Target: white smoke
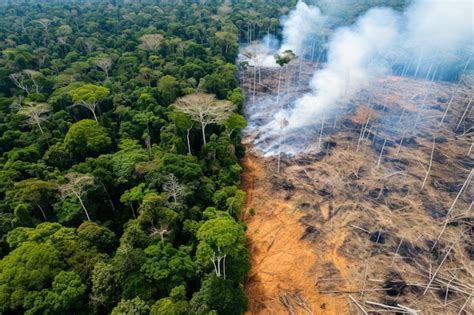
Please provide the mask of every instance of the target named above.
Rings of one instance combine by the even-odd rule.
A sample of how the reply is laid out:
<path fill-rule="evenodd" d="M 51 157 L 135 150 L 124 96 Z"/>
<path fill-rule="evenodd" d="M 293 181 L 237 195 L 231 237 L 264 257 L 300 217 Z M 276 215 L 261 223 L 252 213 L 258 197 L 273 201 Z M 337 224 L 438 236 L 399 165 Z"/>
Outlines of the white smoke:
<path fill-rule="evenodd" d="M 400 36 L 399 45 L 405 52 L 404 58 L 417 59 L 426 59 L 425 65 L 433 62 L 441 64 L 450 64 L 462 62 L 466 60 L 466 54 L 472 54 L 474 45 L 474 0 L 448 1 L 438 1 L 418 0 L 411 5 L 405 12 L 403 17 L 404 21 L 403 30 Z M 402 51 L 398 53 L 402 56 Z"/>
<path fill-rule="evenodd" d="M 473 1 L 440 1 L 418 0 L 401 14 L 387 8 L 379 8 L 371 9 L 352 26 L 337 29 L 330 39 L 328 51 L 328 61 L 324 68 L 315 73 L 310 84 L 312 92 L 297 100 L 294 108 L 289 115 L 288 129 L 297 128 L 310 124 L 323 112 L 333 109 L 340 102 L 352 96 L 364 86 L 371 83 L 373 79 L 385 73 L 390 69 L 388 65 L 396 62 L 400 64 L 412 64 L 413 68 L 429 70 L 455 62 L 462 63 L 467 59 L 466 52 L 471 54 L 474 44 Z M 302 49 L 295 46 L 305 42 L 298 33 L 294 39 L 287 38 L 286 43 L 295 43 L 292 49 Z M 293 34 L 288 30 L 284 30 L 285 34 Z"/>
<path fill-rule="evenodd" d="M 326 21 L 326 17 L 322 15 L 319 7 L 308 5 L 300 0 L 296 6 L 296 7 L 288 16 L 284 18 L 282 23 L 283 29 L 283 43 L 280 49 L 280 53 L 286 50 L 292 50 L 296 55 L 300 56 L 306 53 L 305 49 L 309 46 L 309 41 L 312 40 L 316 33 Z"/>
<path fill-rule="evenodd" d="M 288 16 L 284 16 L 281 21 L 283 28 L 283 39 L 281 45 L 277 44 L 278 40 L 274 36 L 266 35 L 262 42 L 255 42 L 247 47 L 241 59 L 248 59 L 249 64 L 253 66 L 279 67 L 275 60 L 275 55 L 280 54 L 286 50 L 292 50 L 296 55 L 300 56 L 306 53 L 311 41 L 317 37 L 317 33 L 324 24 L 327 18 L 323 15 L 318 7 L 309 5 L 302 1 L 299 1 L 294 10 L 292 10 Z M 248 57 L 251 54 L 251 58 Z"/>
<path fill-rule="evenodd" d="M 329 44 L 328 62 L 324 69 L 316 72 L 310 84 L 313 93 L 305 95 L 296 102 L 296 106 L 290 117 L 289 128 L 295 128 L 310 124 L 315 115 L 319 114 L 329 106 L 337 104 L 344 96 L 349 97 L 359 89 L 370 82 L 374 76 L 386 72 L 386 68 L 381 66 L 380 59 L 386 51 L 390 49 L 397 37 L 397 27 L 398 21 L 390 9 L 372 9 L 353 26 L 349 28 L 342 28 L 335 32 Z"/>

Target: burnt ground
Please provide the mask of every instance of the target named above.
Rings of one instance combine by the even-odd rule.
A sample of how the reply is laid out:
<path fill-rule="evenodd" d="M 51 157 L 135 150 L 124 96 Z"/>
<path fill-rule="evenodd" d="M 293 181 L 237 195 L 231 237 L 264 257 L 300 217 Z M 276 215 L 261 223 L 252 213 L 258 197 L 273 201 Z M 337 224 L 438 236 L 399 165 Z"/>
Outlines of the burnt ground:
<path fill-rule="evenodd" d="M 472 314 L 474 310 L 472 295 L 474 291 L 473 186 L 469 181 L 474 162 L 473 137 L 472 88 L 444 82 L 432 82 L 392 76 L 384 78 L 338 106 L 336 113 L 327 116 L 321 133 L 322 120 L 303 132 L 284 135 L 281 144 L 260 130 L 272 117 L 272 102 L 268 96 L 277 84 L 278 71 L 266 68 L 261 75 L 261 84 L 257 86 L 255 104 L 253 100 L 252 78 L 248 72 L 243 86 L 247 93 L 246 111 L 250 124 L 244 136 L 249 152 L 244 162 L 243 187 L 248 193 L 247 209 L 254 208 L 255 216 L 246 215 L 247 232 L 253 263 L 251 272 L 245 284 L 251 314 L 354 314 L 366 312 L 372 314 L 400 314 L 418 311 L 424 314 Z M 262 153 L 294 144 L 298 149 L 290 155 L 281 154 L 281 170 L 277 173 L 277 156 Z M 306 88 L 296 88 L 297 66 L 293 66 L 293 76 L 288 76 L 293 83 L 283 97 L 291 105 L 291 100 Z M 307 65 L 302 81 L 306 81 L 315 65 Z"/>

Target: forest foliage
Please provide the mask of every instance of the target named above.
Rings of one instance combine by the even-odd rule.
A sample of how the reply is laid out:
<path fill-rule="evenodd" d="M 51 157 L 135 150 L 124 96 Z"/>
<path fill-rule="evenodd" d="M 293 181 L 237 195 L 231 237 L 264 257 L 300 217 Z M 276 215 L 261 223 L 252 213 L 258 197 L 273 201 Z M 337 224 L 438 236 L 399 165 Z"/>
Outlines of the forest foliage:
<path fill-rule="evenodd" d="M 247 306 L 241 283 L 250 267 L 241 214 L 246 194 L 240 188 L 240 160 L 244 153 L 239 132 L 247 123 L 240 113 L 243 102 L 235 62 L 240 44 L 279 30 L 279 15 L 286 13 L 295 1 L 168 1 L 6 1 L 0 11 L 0 314 L 107 314 L 242 314 Z"/>

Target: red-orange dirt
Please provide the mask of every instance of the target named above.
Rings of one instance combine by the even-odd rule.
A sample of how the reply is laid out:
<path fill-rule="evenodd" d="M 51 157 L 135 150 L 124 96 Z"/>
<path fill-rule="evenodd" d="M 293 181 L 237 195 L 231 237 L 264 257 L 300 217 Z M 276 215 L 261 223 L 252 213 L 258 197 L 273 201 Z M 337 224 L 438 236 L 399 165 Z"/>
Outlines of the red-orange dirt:
<path fill-rule="evenodd" d="M 284 195 L 280 192 L 272 190 L 268 180 L 273 171 L 263 164 L 265 159 L 248 153 L 243 161 L 244 171 L 241 178 L 242 186 L 247 193 L 247 199 L 245 220 L 248 226 L 247 237 L 252 259 L 252 267 L 245 284 L 245 289 L 249 302 L 248 314 L 287 314 L 291 311 L 296 314 L 348 314 L 347 302 L 344 297 L 327 294 L 321 294 L 317 289 L 318 274 L 319 266 L 331 263 L 342 278 L 346 277 L 346 260 L 336 252 L 344 240 L 343 235 L 334 239 L 333 246 L 327 246 L 324 255 L 316 255 L 316 246 L 310 242 L 301 239 L 305 229 L 304 225 L 299 221 L 303 215 L 303 211 L 298 211 L 292 201 L 286 201 Z M 256 213 L 252 216 L 247 213 L 251 207 Z M 343 283 L 342 289 L 347 288 L 347 284 Z"/>

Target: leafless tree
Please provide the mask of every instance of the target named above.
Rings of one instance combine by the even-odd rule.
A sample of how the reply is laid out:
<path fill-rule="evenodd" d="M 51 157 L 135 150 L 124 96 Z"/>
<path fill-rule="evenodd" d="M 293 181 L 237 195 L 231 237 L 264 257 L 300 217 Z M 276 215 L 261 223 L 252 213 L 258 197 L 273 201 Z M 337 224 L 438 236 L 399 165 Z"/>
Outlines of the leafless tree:
<path fill-rule="evenodd" d="M 65 175 L 68 182 L 60 186 L 60 190 L 62 198 L 64 199 L 68 197 L 76 197 L 85 213 L 88 220 L 91 220 L 88 212 L 84 204 L 82 197 L 85 193 L 87 189 L 94 185 L 94 177 L 90 175 L 72 172 Z"/>
<path fill-rule="evenodd" d="M 81 106 L 88 109 L 89 110 L 93 113 L 93 116 L 96 122 L 99 123 L 98 120 L 97 116 L 95 112 L 95 108 L 96 109 L 98 105 L 97 102 L 88 102 L 82 100 L 73 105 L 80 106 Z"/>
<path fill-rule="evenodd" d="M 35 22 L 39 24 L 43 27 L 45 32 L 48 34 L 48 29 L 50 25 L 52 22 L 51 20 L 44 18 L 42 19 L 35 20 Z"/>
<path fill-rule="evenodd" d="M 192 152 L 191 154 L 190 138 L 190 131 L 192 130 L 193 126 L 192 124 L 188 129 L 187 127 L 187 140 L 188 152 L 191 156 Z"/>
<path fill-rule="evenodd" d="M 384 139 L 384 140 L 381 151 L 380 152 L 377 164 L 377 167 L 375 168 L 379 169 L 380 167 L 383 155 L 383 154 L 385 147 L 387 139 Z"/>
<path fill-rule="evenodd" d="M 150 232 L 150 237 L 155 237 L 156 235 L 160 235 L 161 241 L 163 244 L 164 242 L 164 236 L 170 233 L 169 229 L 167 224 L 160 224 L 160 226 L 161 227 L 157 228 L 152 224 L 151 233 Z"/>
<path fill-rule="evenodd" d="M 29 126 L 34 126 L 35 124 L 39 129 L 42 135 L 44 132 L 40 124 L 48 119 L 47 115 L 51 109 L 48 103 L 44 103 L 30 102 L 23 106 L 20 105 L 18 112 L 18 114 L 26 116 L 25 124 Z"/>
<path fill-rule="evenodd" d="M 257 74 L 258 72 L 258 81 L 260 84 L 261 76 L 261 68 L 262 58 L 265 58 L 267 54 L 267 51 L 265 51 L 264 46 L 258 42 L 254 42 L 251 46 L 250 44 L 243 53 L 243 56 L 251 62 L 249 63 L 253 68 L 253 90 L 252 95 L 253 99 L 253 103 L 255 103 L 256 95 Z"/>
<path fill-rule="evenodd" d="M 231 102 L 223 100 L 217 100 L 214 95 L 203 93 L 195 93 L 183 97 L 177 100 L 175 105 L 177 110 L 190 116 L 192 120 L 198 122 L 201 126 L 203 141 L 206 145 L 205 128 L 210 124 L 220 124 L 227 120 L 235 107 Z"/>
<path fill-rule="evenodd" d="M 108 57 L 101 57 L 95 60 L 94 59 L 94 64 L 103 71 L 105 72 L 107 79 L 109 79 L 109 71 L 112 65 L 112 59 Z"/>
<path fill-rule="evenodd" d="M 141 43 L 139 46 L 139 48 L 150 51 L 156 51 L 159 47 L 160 46 L 163 39 L 163 35 L 159 34 L 145 34 L 140 37 Z"/>
<path fill-rule="evenodd" d="M 436 141 L 436 139 L 437 138 L 433 137 L 433 143 L 431 151 L 430 159 L 428 168 L 424 179 L 421 187 L 421 191 L 422 191 L 425 185 L 431 169 L 432 165 L 433 158 Z"/>
<path fill-rule="evenodd" d="M 183 194 L 185 189 L 183 185 L 181 185 L 175 175 L 171 173 L 172 174 L 169 174 L 166 181 L 163 186 L 163 190 L 168 193 L 169 197 L 173 198 L 174 204 L 175 205 L 176 205 L 178 200 Z"/>
<path fill-rule="evenodd" d="M 277 173 L 281 172 L 280 171 L 281 159 L 281 147 L 283 139 L 283 134 L 286 130 L 287 125 L 288 127 L 289 121 L 285 118 L 284 117 L 277 123 L 279 123 L 280 129 L 280 138 L 278 150 L 277 167 Z"/>
<path fill-rule="evenodd" d="M 24 70 L 17 73 L 10 74 L 10 78 L 16 86 L 22 90 L 29 95 L 33 91 L 39 93 L 41 89 L 39 82 L 38 84 L 38 79 L 41 75 L 41 73 L 37 71 L 31 70 Z"/>
<path fill-rule="evenodd" d="M 19 73 L 14 73 L 10 74 L 10 78 L 16 86 L 22 90 L 29 95 L 30 93 L 31 86 L 30 86 L 24 82 L 25 78 L 25 75 L 21 72 L 17 72 Z"/>
<path fill-rule="evenodd" d="M 474 169 L 471 169 L 469 174 L 463 185 L 457 195 L 447 212 L 445 221 L 441 231 L 440 232 L 436 240 L 432 246 L 431 250 L 433 250 L 440 239 L 442 237 L 451 217 L 451 215 L 455 205 L 463 191 L 465 191 L 469 185 L 474 174 Z"/>

